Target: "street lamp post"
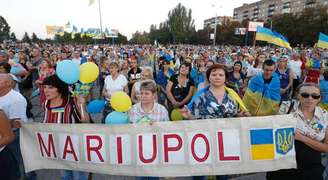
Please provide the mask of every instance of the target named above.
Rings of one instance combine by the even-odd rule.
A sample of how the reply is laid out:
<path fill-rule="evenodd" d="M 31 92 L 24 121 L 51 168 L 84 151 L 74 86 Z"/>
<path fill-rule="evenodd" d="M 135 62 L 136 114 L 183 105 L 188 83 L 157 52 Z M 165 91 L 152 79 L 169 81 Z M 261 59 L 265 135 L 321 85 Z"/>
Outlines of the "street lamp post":
<path fill-rule="evenodd" d="M 217 14 L 216 12 L 215 18 L 214 22 L 215 20 L 214 25 L 215 25 L 214 28 L 214 34 L 213 43 L 213 47 L 215 47 L 216 42 L 216 38 L 217 24 Z"/>

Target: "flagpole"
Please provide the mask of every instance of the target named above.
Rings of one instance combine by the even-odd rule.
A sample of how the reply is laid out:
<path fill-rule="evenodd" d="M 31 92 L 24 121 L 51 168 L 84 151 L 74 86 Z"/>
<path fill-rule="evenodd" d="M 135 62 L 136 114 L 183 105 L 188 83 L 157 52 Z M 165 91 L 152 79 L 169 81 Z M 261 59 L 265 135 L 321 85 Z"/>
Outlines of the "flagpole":
<path fill-rule="evenodd" d="M 100 24 L 101 38 L 103 38 L 102 24 L 102 20 L 101 9 L 101 4 L 100 0 L 98 0 L 99 10 L 99 16 Z"/>

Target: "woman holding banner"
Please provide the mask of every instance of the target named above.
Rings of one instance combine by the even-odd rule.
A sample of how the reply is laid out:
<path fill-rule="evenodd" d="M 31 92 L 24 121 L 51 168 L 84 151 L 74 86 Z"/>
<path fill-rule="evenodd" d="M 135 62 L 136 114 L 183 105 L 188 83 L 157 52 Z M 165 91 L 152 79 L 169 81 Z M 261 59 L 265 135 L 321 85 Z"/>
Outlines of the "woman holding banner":
<path fill-rule="evenodd" d="M 206 79 L 209 84 L 210 85 L 202 89 L 193 97 L 191 102 L 186 106 L 181 111 L 184 118 L 189 119 L 208 119 L 225 118 L 241 116 L 247 116 L 249 115 L 248 111 L 237 93 L 232 89 L 226 87 L 225 83 L 227 79 L 227 72 L 224 66 L 219 64 L 215 64 L 209 68 L 206 72 Z"/>
<path fill-rule="evenodd" d="M 321 153 L 323 152 L 328 153 L 328 134 L 327 130 L 328 118 L 328 112 L 320 108 L 318 105 L 320 101 L 321 97 L 320 89 L 318 85 L 313 83 L 306 83 L 301 85 L 300 85 L 297 91 L 297 101 L 286 101 L 282 102 L 279 112 L 281 114 L 293 113 L 294 117 L 297 118 L 297 122 L 295 134 L 295 147 L 296 155 L 297 169 L 279 170 L 281 171 L 271 172 L 267 173 L 267 179 L 271 180 L 280 179 L 295 179 L 304 180 L 308 179 L 315 180 L 319 180 L 323 179 L 322 173 L 324 169 L 321 163 Z"/>
<path fill-rule="evenodd" d="M 226 70 L 224 65 L 219 64 L 215 64 L 207 69 L 206 74 L 206 80 L 208 83 L 210 85 L 202 89 L 193 97 L 190 103 L 181 110 L 181 113 L 184 118 L 193 120 L 194 119 L 208 119 L 225 118 L 241 116 L 249 116 L 248 111 L 237 93 L 233 89 L 227 88 L 225 84 L 228 78 L 228 74 Z M 202 180 L 206 178 L 202 176 L 194 177 L 193 176 L 193 180 Z M 216 178 L 222 180 L 228 178 L 225 176 L 219 176 Z"/>
<path fill-rule="evenodd" d="M 63 124 L 82 123 L 90 123 L 90 117 L 86 110 L 85 98 L 81 96 L 74 97 L 76 98 L 71 98 L 68 85 L 59 79 L 56 74 L 51 76 L 47 77 L 43 80 L 42 84 L 44 87 L 44 91 L 46 99 L 43 106 L 44 108 L 44 118 L 43 123 L 59 123 Z M 68 170 L 61 170 L 61 180 L 72 179 L 87 180 L 89 172 L 72 171 Z"/>

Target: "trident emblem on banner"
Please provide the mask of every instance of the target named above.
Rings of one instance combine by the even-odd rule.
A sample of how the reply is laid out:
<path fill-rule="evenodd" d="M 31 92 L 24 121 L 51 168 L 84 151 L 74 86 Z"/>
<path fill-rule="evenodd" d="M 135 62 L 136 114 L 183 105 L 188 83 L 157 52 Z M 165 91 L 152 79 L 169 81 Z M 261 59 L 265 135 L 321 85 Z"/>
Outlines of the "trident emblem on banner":
<path fill-rule="evenodd" d="M 277 153 L 285 155 L 286 154 L 293 148 L 293 142 L 294 138 L 293 134 L 294 130 L 293 128 L 289 128 L 287 129 L 278 129 L 276 132 L 276 149 Z"/>

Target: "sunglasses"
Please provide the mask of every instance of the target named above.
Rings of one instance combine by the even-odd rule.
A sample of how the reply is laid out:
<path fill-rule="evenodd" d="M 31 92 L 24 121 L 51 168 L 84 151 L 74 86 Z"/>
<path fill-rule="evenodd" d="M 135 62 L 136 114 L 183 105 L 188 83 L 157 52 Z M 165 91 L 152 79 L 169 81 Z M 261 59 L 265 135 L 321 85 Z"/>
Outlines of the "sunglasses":
<path fill-rule="evenodd" d="M 299 94 L 304 98 L 309 98 L 310 96 L 314 99 L 318 99 L 322 96 L 321 95 L 313 93 L 314 94 L 304 93 Z"/>

